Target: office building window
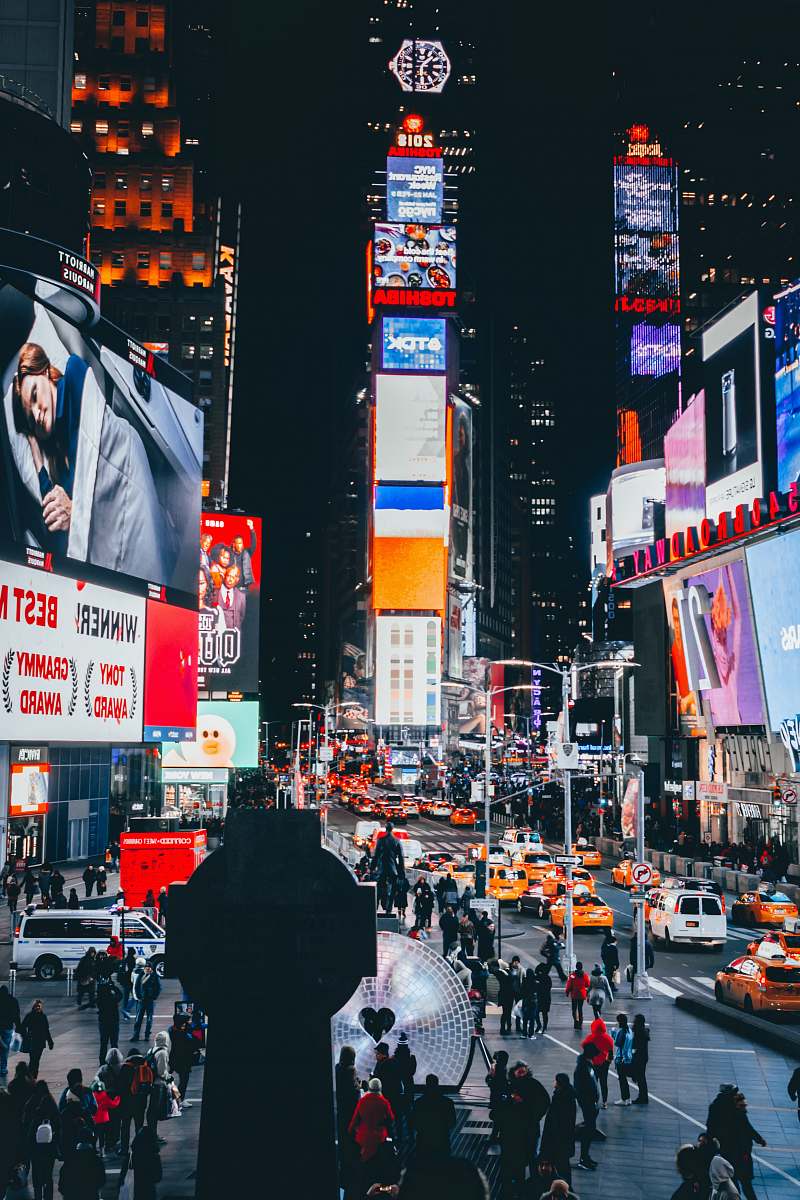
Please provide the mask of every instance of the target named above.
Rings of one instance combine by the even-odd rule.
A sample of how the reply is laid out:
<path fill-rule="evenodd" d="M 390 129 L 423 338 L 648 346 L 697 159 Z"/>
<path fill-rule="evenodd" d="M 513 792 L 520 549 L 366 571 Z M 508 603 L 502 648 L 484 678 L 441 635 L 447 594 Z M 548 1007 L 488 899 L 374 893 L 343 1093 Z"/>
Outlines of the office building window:
<path fill-rule="evenodd" d="M 196 348 L 194 344 L 188 343 L 182 344 L 181 356 L 183 360 L 194 360 Z"/>
<path fill-rule="evenodd" d="M 113 268 L 122 268 L 125 264 L 124 252 L 120 251 L 114 251 L 111 255 L 111 264 Z"/>
<path fill-rule="evenodd" d="M 174 176 L 170 175 L 164 175 L 161 179 L 161 187 L 162 193 L 172 193 L 174 190 Z"/>
<path fill-rule="evenodd" d="M 152 217 L 152 201 L 140 201 L 140 215 L 143 217 Z"/>
<path fill-rule="evenodd" d="M 192 257 L 192 269 L 195 271 L 202 271 L 205 269 L 206 261 L 206 257 L 204 252 L 193 252 Z"/>
<path fill-rule="evenodd" d="M 72 120 L 70 123 L 70 131 L 75 134 L 78 134 L 82 132 L 82 122 L 77 120 Z"/>
<path fill-rule="evenodd" d="M 160 270 L 171 270 L 172 266 L 172 254 L 168 251 L 160 251 L 159 256 L 159 266 Z"/>
<path fill-rule="evenodd" d="M 104 216 L 106 208 L 105 201 L 101 199 L 95 199 L 93 203 L 93 215 Z"/>
<path fill-rule="evenodd" d="M 149 16 L 148 11 L 138 10 L 136 14 L 136 26 L 140 28 L 147 28 L 149 24 Z"/>
<path fill-rule="evenodd" d="M 212 344 L 205 343 L 200 343 L 199 357 L 204 360 L 209 360 L 213 358 L 214 349 Z"/>
<path fill-rule="evenodd" d="M 143 90 L 145 94 L 155 92 L 156 88 L 156 81 L 154 76 L 146 75 L 143 80 Z"/>
<path fill-rule="evenodd" d="M 152 189 L 152 176 L 148 174 L 142 174 L 140 180 L 140 192 L 150 192 Z"/>
<path fill-rule="evenodd" d="M 154 127 L 153 122 L 142 122 L 141 132 L 143 136 L 146 137 L 152 136 L 154 132 Z"/>
<path fill-rule="evenodd" d="M 125 15 L 124 10 L 115 10 L 112 15 L 112 25 L 115 27 L 124 27 L 125 21 Z"/>
<path fill-rule="evenodd" d="M 149 39 L 146 37 L 137 37 L 135 40 L 135 54 L 144 54 L 148 52 L 149 48 Z"/>
<path fill-rule="evenodd" d="M 95 172 L 93 180 L 95 190 L 100 189 L 105 189 L 106 183 L 106 176 L 105 172 Z"/>
<path fill-rule="evenodd" d="M 150 253 L 147 251 L 139 251 L 137 254 L 137 267 L 140 269 L 149 269 L 150 263 Z"/>
<path fill-rule="evenodd" d="M 114 202 L 114 216 L 126 216 L 127 209 L 126 202 L 118 200 Z"/>
<path fill-rule="evenodd" d="M 128 93 L 132 91 L 132 82 L 131 77 L 122 76 L 120 80 L 120 91 Z"/>
<path fill-rule="evenodd" d="M 161 213 L 162 217 L 171 219 L 173 215 L 173 206 L 172 202 L 164 202 L 161 206 Z"/>
<path fill-rule="evenodd" d="M 126 191 L 128 187 L 128 178 L 126 174 L 117 174 L 115 177 L 115 187 L 117 191 Z"/>
<path fill-rule="evenodd" d="M 99 120 L 95 122 L 95 132 L 99 135 L 107 135 L 109 126 L 107 120 Z"/>
<path fill-rule="evenodd" d="M 98 91 L 108 91 L 110 88 L 110 76 L 106 75 L 100 75 L 98 78 Z"/>

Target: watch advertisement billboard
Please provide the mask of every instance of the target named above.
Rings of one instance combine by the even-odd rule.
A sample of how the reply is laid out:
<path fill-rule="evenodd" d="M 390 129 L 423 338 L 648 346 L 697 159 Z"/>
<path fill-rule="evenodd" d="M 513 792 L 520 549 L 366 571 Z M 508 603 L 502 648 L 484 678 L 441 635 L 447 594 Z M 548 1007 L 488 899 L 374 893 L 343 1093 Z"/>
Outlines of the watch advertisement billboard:
<path fill-rule="evenodd" d="M 706 515 L 705 498 L 705 393 L 701 391 L 690 399 L 688 405 L 666 434 L 664 440 L 664 453 L 666 480 L 665 534 L 668 539 L 675 533 L 699 525 Z"/>
<path fill-rule="evenodd" d="M 209 689 L 253 693 L 258 692 L 260 607 L 262 557 L 262 527 L 261 518 L 231 513 L 204 512 L 200 521 L 200 554 L 197 578 L 199 606 L 199 683 Z"/>
<path fill-rule="evenodd" d="M 138 743 L 142 738 L 142 692 L 144 680 L 145 598 L 12 563 L 4 563 L 0 599 L 0 739 L 26 737 L 33 740 Z"/>
<path fill-rule="evenodd" d="M 403 376 L 378 374 L 376 382 L 376 436 L 375 463 L 376 479 L 382 482 L 443 482 L 447 477 L 446 450 L 446 380 L 444 376 L 414 375 Z"/>
<path fill-rule="evenodd" d="M 407 223 L 437 225 L 441 224 L 444 195 L 444 179 L 443 160 L 439 158 L 421 158 L 387 156 L 386 206 L 387 222 L 392 223 Z"/>
<path fill-rule="evenodd" d="M 776 297 L 775 314 L 776 367 L 775 371 L 778 485 L 779 491 L 788 491 L 791 485 L 800 479 L 800 282 Z"/>
<path fill-rule="evenodd" d="M 376 622 L 375 718 L 378 725 L 410 725 L 427 726 L 440 724 L 441 656 L 441 618 L 431 616 L 378 616 Z"/>
<path fill-rule="evenodd" d="M 197 708 L 196 740 L 189 743 L 178 743 L 167 741 L 162 743 L 162 766 L 168 768 L 202 767 L 247 769 L 258 767 L 259 713 L 259 701 L 199 701 Z"/>
<path fill-rule="evenodd" d="M 382 354 L 381 365 L 384 370 L 427 372 L 445 371 L 447 366 L 446 334 L 447 324 L 445 319 L 433 317 L 381 317 Z"/>
<path fill-rule="evenodd" d="M 759 309 L 757 292 L 753 292 L 704 331 L 702 337 L 706 438 L 706 516 L 713 517 L 762 495 L 762 470 L 759 455 L 761 391 L 760 384 L 758 331 Z"/>
<path fill-rule="evenodd" d="M 376 224 L 374 232 L 373 279 L 375 288 L 455 289 L 456 284 L 456 227 L 409 224 Z"/>
<path fill-rule="evenodd" d="M 690 685 L 707 698 L 714 728 L 762 724 L 764 720 L 756 643 L 750 609 L 745 569 L 743 561 L 733 561 L 684 579 L 684 591 L 678 598 L 684 652 Z"/>
<path fill-rule="evenodd" d="M 800 710 L 800 529 L 750 545 L 745 551 L 770 729 L 779 731 L 784 720 L 794 718 Z"/>
<path fill-rule="evenodd" d="M 472 477 L 473 473 L 472 454 L 472 409 L 464 400 L 455 395 L 452 406 L 452 474 L 451 485 L 450 572 L 453 578 L 468 582 L 472 580 Z"/>

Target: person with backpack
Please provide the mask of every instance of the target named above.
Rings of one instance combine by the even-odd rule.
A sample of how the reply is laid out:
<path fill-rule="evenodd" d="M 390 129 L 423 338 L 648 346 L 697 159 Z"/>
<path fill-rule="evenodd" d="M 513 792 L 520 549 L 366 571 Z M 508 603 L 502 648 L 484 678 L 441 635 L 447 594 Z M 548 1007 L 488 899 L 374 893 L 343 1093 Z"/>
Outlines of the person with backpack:
<path fill-rule="evenodd" d="M 56 1159 L 61 1156 L 60 1136 L 61 1122 L 58 1108 L 46 1082 L 41 1079 L 35 1083 L 33 1093 L 23 1111 L 22 1118 L 23 1137 L 27 1155 L 31 1165 L 34 1200 L 53 1200 L 53 1171 Z"/>
<path fill-rule="evenodd" d="M 101 1159 L 94 1148 L 93 1141 L 87 1139 L 79 1143 L 72 1154 L 66 1158 L 59 1174 L 59 1190 L 65 1200 L 99 1200 L 100 1189 L 104 1185 L 106 1177 L 105 1170 Z"/>
<path fill-rule="evenodd" d="M 6 885 L 6 890 L 7 904 L 13 922 L 13 916 L 16 912 L 21 889 L 15 875 L 12 874 L 8 879 Z"/>
<path fill-rule="evenodd" d="M 119 1078 L 119 1093 L 121 1102 L 118 1111 L 120 1119 L 120 1153 L 127 1158 L 130 1144 L 130 1125 L 133 1120 L 135 1133 L 144 1126 L 147 1109 L 154 1083 L 154 1071 L 143 1055 L 135 1051 L 130 1053 L 121 1068 Z"/>
<path fill-rule="evenodd" d="M 21 1023 L 19 1004 L 15 997 L 11 997 L 7 985 L 0 985 L 0 1085 L 3 1085 L 8 1073 L 8 1055 L 14 1031 L 19 1030 Z"/>
<path fill-rule="evenodd" d="M 96 977 L 97 973 L 96 962 L 97 954 L 94 947 L 89 947 L 78 962 L 75 970 L 76 992 L 76 1001 L 78 1008 L 82 1007 L 83 994 L 88 994 L 88 1008 L 95 1008 Z"/>
<path fill-rule="evenodd" d="M 92 1090 L 97 1108 L 94 1117 L 98 1149 L 103 1153 L 109 1153 L 113 1146 L 113 1137 L 116 1127 L 116 1122 L 112 1122 L 112 1110 L 119 1108 L 121 1101 L 119 1096 L 112 1096 L 106 1089 L 105 1085 L 99 1078 L 93 1082 Z"/>
<path fill-rule="evenodd" d="M 21 1031 L 23 1038 L 23 1047 L 27 1048 L 29 1056 L 29 1069 L 32 1076 L 37 1078 L 41 1058 L 46 1045 L 53 1051 L 54 1044 L 49 1025 L 48 1018 L 44 1011 L 43 1001 L 36 999 L 21 1025 Z"/>
<path fill-rule="evenodd" d="M 63 1103 L 60 1107 L 61 1125 L 61 1150 L 65 1163 L 73 1156 L 78 1146 L 84 1143 L 94 1144 L 95 1135 L 94 1124 L 94 1114 L 97 1105 L 92 1099 L 93 1107 L 91 1114 L 85 1105 L 81 1092 L 69 1088 L 66 1092 Z"/>
<path fill-rule="evenodd" d="M 161 989 L 160 982 L 156 973 L 150 964 L 146 962 L 142 974 L 135 979 L 134 986 L 134 995 L 137 1001 L 136 1017 L 131 1041 L 140 1041 L 142 1022 L 145 1021 L 145 1039 L 149 1040 L 151 1036 L 155 1001 L 160 994 Z"/>
<path fill-rule="evenodd" d="M 564 949 L 564 944 L 560 937 L 550 932 L 547 936 L 540 950 L 541 955 L 547 968 L 548 975 L 554 967 L 562 983 L 566 983 L 567 977 L 563 970 L 561 960 Z"/>
<path fill-rule="evenodd" d="M 100 1041 L 99 1054 L 99 1061 L 101 1065 L 105 1062 L 107 1052 L 110 1047 L 117 1047 L 119 1042 L 119 1008 L 122 997 L 122 991 L 111 978 L 104 978 L 98 983 L 96 997 Z"/>
<path fill-rule="evenodd" d="M 169 1060 L 171 1049 L 169 1034 L 165 1031 L 160 1031 L 156 1036 L 153 1044 L 146 1056 L 146 1063 L 152 1068 L 154 1080 L 146 1111 L 146 1123 L 156 1137 L 158 1136 L 158 1122 L 167 1118 L 170 1112 L 173 1081 L 169 1069 Z"/>
<path fill-rule="evenodd" d="M 582 961 L 576 961 L 575 970 L 571 972 L 567 981 L 565 991 L 571 1002 L 573 1025 L 576 1030 L 582 1028 L 583 1020 L 583 1005 L 588 993 L 590 982 L 589 978 L 583 969 Z"/>
<path fill-rule="evenodd" d="M 598 964 L 595 965 L 591 973 L 588 995 L 588 999 L 594 1015 L 595 1020 L 600 1017 L 606 1000 L 613 1004 L 614 996 L 608 979 Z"/>
<path fill-rule="evenodd" d="M 614 1043 L 614 1062 L 618 1077 L 620 1090 L 620 1099 L 614 1102 L 616 1106 L 631 1106 L 630 1091 L 628 1080 L 633 1059 L 633 1033 L 629 1026 L 626 1014 L 620 1013 L 617 1017 L 617 1027 L 611 1036 Z"/>

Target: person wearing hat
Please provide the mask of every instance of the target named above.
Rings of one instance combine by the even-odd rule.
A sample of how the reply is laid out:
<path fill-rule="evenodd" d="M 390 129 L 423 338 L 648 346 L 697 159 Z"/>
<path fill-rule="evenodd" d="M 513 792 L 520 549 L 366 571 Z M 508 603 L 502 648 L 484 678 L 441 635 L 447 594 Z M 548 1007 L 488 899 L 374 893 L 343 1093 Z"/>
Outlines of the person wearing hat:
<path fill-rule="evenodd" d="M 372 1076 L 380 1080 L 382 1087 L 382 1094 L 393 1110 L 393 1120 L 395 1120 L 402 1104 L 403 1086 L 400 1075 L 400 1069 L 397 1062 L 390 1055 L 389 1045 L 385 1042 L 381 1042 L 376 1047 L 376 1061 Z M 414 1060 L 414 1069 L 416 1069 L 416 1060 Z"/>
<path fill-rule="evenodd" d="M 417 1069 L 417 1059 L 411 1052 L 407 1033 L 401 1032 L 398 1039 L 398 1043 L 391 1061 L 394 1063 L 397 1079 L 401 1089 L 398 1093 L 395 1109 L 397 1141 L 400 1141 L 408 1128 L 415 1089 L 414 1077 Z"/>

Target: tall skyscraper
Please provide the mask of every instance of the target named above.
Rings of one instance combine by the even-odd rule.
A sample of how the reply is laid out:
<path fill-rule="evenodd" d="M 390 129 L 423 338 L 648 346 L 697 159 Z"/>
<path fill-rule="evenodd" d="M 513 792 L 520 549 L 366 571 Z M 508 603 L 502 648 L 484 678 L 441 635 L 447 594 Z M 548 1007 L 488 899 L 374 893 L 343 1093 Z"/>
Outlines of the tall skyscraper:
<path fill-rule="evenodd" d="M 106 314 L 194 379 L 196 403 L 205 411 L 204 490 L 208 504 L 227 503 L 238 262 L 238 209 L 219 198 L 203 169 L 205 147 L 197 130 L 184 131 L 182 101 L 174 81 L 187 73 L 175 70 L 175 57 L 192 53 L 191 46 L 211 34 L 204 26 L 187 27 L 180 7 L 164 2 L 144 5 L 134 0 L 114 0 L 110 3 L 81 3 L 76 10 L 76 55 L 71 126 L 94 167 L 91 207 L 91 258 L 102 274 Z M 194 54 L 193 63 L 199 76 L 204 59 Z"/>
<path fill-rule="evenodd" d="M 5 77 L 7 90 L 12 80 L 34 94 L 47 108 L 54 119 L 66 129 L 70 121 L 73 66 L 73 40 L 75 5 L 74 0 L 17 0 L 0 6 L 0 76 Z"/>

